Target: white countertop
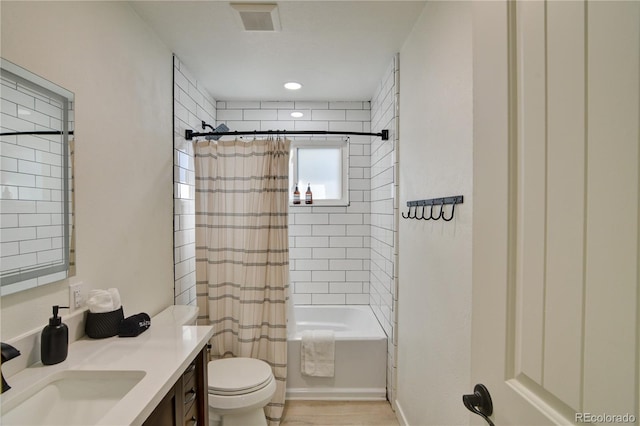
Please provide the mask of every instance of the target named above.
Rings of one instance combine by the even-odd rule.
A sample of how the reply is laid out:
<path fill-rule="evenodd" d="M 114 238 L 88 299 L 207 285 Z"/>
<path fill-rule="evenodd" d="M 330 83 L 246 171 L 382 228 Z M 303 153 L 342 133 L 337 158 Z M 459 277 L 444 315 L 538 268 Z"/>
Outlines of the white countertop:
<path fill-rule="evenodd" d="M 54 373 L 65 370 L 120 370 L 144 371 L 146 375 L 96 424 L 113 426 L 118 425 L 138 425 L 142 424 L 178 379 L 190 363 L 206 344 L 213 334 L 213 329 L 209 326 L 180 326 L 160 324 L 154 324 L 152 319 L 151 327 L 139 336 L 132 338 L 123 338 L 115 337 L 104 339 L 83 338 L 70 345 L 67 359 L 63 362 L 52 366 L 45 366 L 39 363 L 23 370 L 11 377 L 9 383 L 12 389 L 1 395 L 3 404 L 18 396 L 25 390 Z"/>

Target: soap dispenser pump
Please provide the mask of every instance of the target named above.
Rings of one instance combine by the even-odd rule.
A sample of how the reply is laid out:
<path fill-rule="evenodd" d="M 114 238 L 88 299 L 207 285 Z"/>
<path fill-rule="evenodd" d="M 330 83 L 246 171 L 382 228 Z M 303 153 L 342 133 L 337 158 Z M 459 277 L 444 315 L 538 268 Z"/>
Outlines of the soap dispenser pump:
<path fill-rule="evenodd" d="M 68 350 L 68 327 L 62 321 L 58 314 L 59 308 L 69 308 L 61 306 L 53 305 L 53 315 L 49 320 L 49 325 L 43 328 L 41 339 L 41 360 L 44 365 L 52 365 L 62 362 L 67 358 Z"/>

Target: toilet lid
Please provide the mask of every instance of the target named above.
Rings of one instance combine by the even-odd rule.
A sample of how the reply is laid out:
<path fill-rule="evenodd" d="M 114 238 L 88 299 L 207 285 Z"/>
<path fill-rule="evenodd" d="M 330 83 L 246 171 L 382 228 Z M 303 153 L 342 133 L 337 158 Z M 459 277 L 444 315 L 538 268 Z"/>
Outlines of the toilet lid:
<path fill-rule="evenodd" d="M 273 378 L 272 372 L 270 366 L 265 362 L 257 359 L 249 358 L 226 358 L 208 362 L 208 383 L 209 393 L 213 393 L 219 395 L 236 395 L 245 394 L 265 387 Z"/>

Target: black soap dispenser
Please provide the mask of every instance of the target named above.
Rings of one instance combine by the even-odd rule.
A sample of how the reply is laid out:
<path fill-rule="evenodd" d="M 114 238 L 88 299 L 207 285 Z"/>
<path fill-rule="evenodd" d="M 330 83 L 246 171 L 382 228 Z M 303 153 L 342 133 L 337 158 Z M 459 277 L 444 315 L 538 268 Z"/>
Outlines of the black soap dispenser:
<path fill-rule="evenodd" d="M 53 315 L 49 320 L 49 325 L 44 328 L 41 335 L 41 360 L 44 365 L 52 365 L 62 362 L 67 358 L 68 350 L 68 327 L 62 321 L 58 314 L 59 308 L 69 308 L 53 305 Z"/>

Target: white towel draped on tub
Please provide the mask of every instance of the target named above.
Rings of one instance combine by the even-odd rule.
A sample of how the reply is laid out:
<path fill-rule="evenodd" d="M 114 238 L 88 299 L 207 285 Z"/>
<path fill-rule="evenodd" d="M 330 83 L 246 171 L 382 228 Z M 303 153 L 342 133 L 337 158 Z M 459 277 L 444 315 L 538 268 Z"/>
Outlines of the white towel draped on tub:
<path fill-rule="evenodd" d="M 319 377 L 334 377 L 335 339 L 333 330 L 307 330 L 302 333 L 301 350 L 301 372 L 305 375 Z"/>

